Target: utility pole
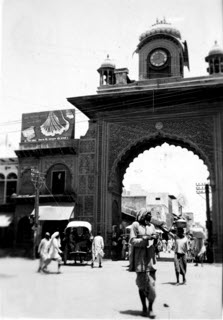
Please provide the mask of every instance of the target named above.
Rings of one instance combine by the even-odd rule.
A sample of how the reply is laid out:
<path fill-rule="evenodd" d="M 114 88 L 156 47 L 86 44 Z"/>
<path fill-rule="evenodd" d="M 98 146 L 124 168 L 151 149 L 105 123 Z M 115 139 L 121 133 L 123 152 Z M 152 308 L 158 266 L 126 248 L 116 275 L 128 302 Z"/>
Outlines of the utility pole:
<path fill-rule="evenodd" d="M 33 259 L 37 258 L 36 257 L 36 250 L 38 243 L 39 224 L 39 197 L 40 189 L 42 186 L 44 182 L 44 175 L 40 173 L 37 169 L 31 168 L 31 181 L 33 182 L 35 189 L 35 196 L 34 215 L 33 236 Z"/>
<path fill-rule="evenodd" d="M 208 231 L 208 246 L 207 255 L 208 261 L 212 263 L 213 261 L 213 247 L 212 230 L 212 223 L 210 211 L 210 207 L 209 190 L 209 185 L 207 184 L 205 184 L 206 203 L 206 208 L 207 216 L 206 227 Z"/>
<path fill-rule="evenodd" d="M 208 241 L 207 256 L 208 262 L 212 263 L 213 261 L 213 250 L 212 231 L 212 223 L 210 211 L 210 200 L 209 195 L 210 193 L 209 188 L 209 184 L 201 183 L 196 183 L 196 193 L 199 194 L 205 194 L 206 206 L 206 218 L 207 216 L 206 224 L 206 228 L 208 232 Z"/>

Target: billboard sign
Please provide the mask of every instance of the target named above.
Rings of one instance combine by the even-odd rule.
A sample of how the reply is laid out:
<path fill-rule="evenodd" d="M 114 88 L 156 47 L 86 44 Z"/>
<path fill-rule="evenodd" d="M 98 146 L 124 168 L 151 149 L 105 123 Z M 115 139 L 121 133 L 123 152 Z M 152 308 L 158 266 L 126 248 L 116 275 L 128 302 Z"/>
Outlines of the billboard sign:
<path fill-rule="evenodd" d="M 64 110 L 58 110 L 41 112 L 22 114 L 22 123 L 21 142 L 40 142 L 58 140 L 63 140 L 74 139 L 75 125 L 75 109 L 68 109 Z"/>

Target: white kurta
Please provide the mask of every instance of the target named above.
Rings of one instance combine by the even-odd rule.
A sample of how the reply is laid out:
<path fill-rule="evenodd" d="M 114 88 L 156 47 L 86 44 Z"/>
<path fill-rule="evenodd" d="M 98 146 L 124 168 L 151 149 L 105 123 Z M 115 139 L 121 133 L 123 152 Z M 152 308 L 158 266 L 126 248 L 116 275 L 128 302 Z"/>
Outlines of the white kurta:
<path fill-rule="evenodd" d="M 50 241 L 45 238 L 43 238 L 40 243 L 38 249 L 38 253 L 39 253 L 41 258 L 44 260 L 46 260 L 48 258 L 48 254 L 49 246 Z"/>
<path fill-rule="evenodd" d="M 102 237 L 103 236 L 97 235 L 99 236 L 95 236 L 93 240 L 92 247 L 92 253 L 95 258 L 99 255 L 103 256 L 104 254 L 103 250 L 104 248 L 104 241 Z"/>
<path fill-rule="evenodd" d="M 51 241 L 50 245 L 49 254 L 49 258 L 52 259 L 61 259 L 61 256 L 59 254 L 61 251 L 59 247 L 59 240 L 58 242 L 57 238 L 53 238 Z"/>

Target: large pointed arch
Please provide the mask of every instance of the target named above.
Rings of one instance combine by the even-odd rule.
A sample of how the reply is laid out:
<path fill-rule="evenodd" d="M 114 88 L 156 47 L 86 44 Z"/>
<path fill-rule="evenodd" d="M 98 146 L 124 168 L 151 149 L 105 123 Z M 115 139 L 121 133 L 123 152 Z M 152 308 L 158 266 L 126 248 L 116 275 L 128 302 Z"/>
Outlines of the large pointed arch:
<path fill-rule="evenodd" d="M 210 178 L 211 185 L 214 185 L 214 174 L 213 169 L 210 162 L 208 158 L 200 148 L 191 141 L 182 137 L 178 135 L 171 135 L 159 132 L 148 136 L 145 136 L 140 139 L 135 141 L 120 152 L 113 164 L 109 177 L 109 182 L 108 186 L 110 191 L 116 191 L 121 192 L 123 178 L 126 171 L 130 164 L 138 155 L 146 150 L 160 146 L 164 143 L 168 143 L 170 145 L 179 146 L 193 152 L 196 155 L 202 160 L 207 167 L 210 173 Z"/>

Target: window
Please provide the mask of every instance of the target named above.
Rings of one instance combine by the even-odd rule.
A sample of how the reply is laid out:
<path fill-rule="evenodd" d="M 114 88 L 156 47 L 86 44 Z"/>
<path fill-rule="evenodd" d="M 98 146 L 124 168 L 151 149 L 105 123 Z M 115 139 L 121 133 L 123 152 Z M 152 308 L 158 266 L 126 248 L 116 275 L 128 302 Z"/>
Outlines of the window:
<path fill-rule="evenodd" d="M 12 194 L 16 193 L 17 187 L 17 175 L 13 173 L 11 173 L 7 176 L 6 189 L 6 202 L 11 202 L 11 198 Z"/>
<path fill-rule="evenodd" d="M 64 195 L 69 194 L 72 192 L 71 181 L 71 174 L 69 168 L 65 165 L 61 163 L 57 163 L 50 167 L 47 172 L 46 177 L 45 190 L 43 187 L 41 191 L 43 195 L 45 192 L 46 194 L 57 195 Z"/>
<path fill-rule="evenodd" d="M 155 200 L 160 200 L 160 197 L 156 197 L 158 198 L 155 198 Z"/>
<path fill-rule="evenodd" d="M 16 193 L 17 189 L 17 175 L 14 173 L 9 173 L 6 177 L 2 174 L 0 174 L 0 202 L 1 204 L 6 203 L 8 203 L 12 201 L 12 199 L 11 197 L 13 193 Z"/>
<path fill-rule="evenodd" d="M 65 190 L 65 171 L 52 171 L 52 193 L 55 194 L 63 194 Z"/>

